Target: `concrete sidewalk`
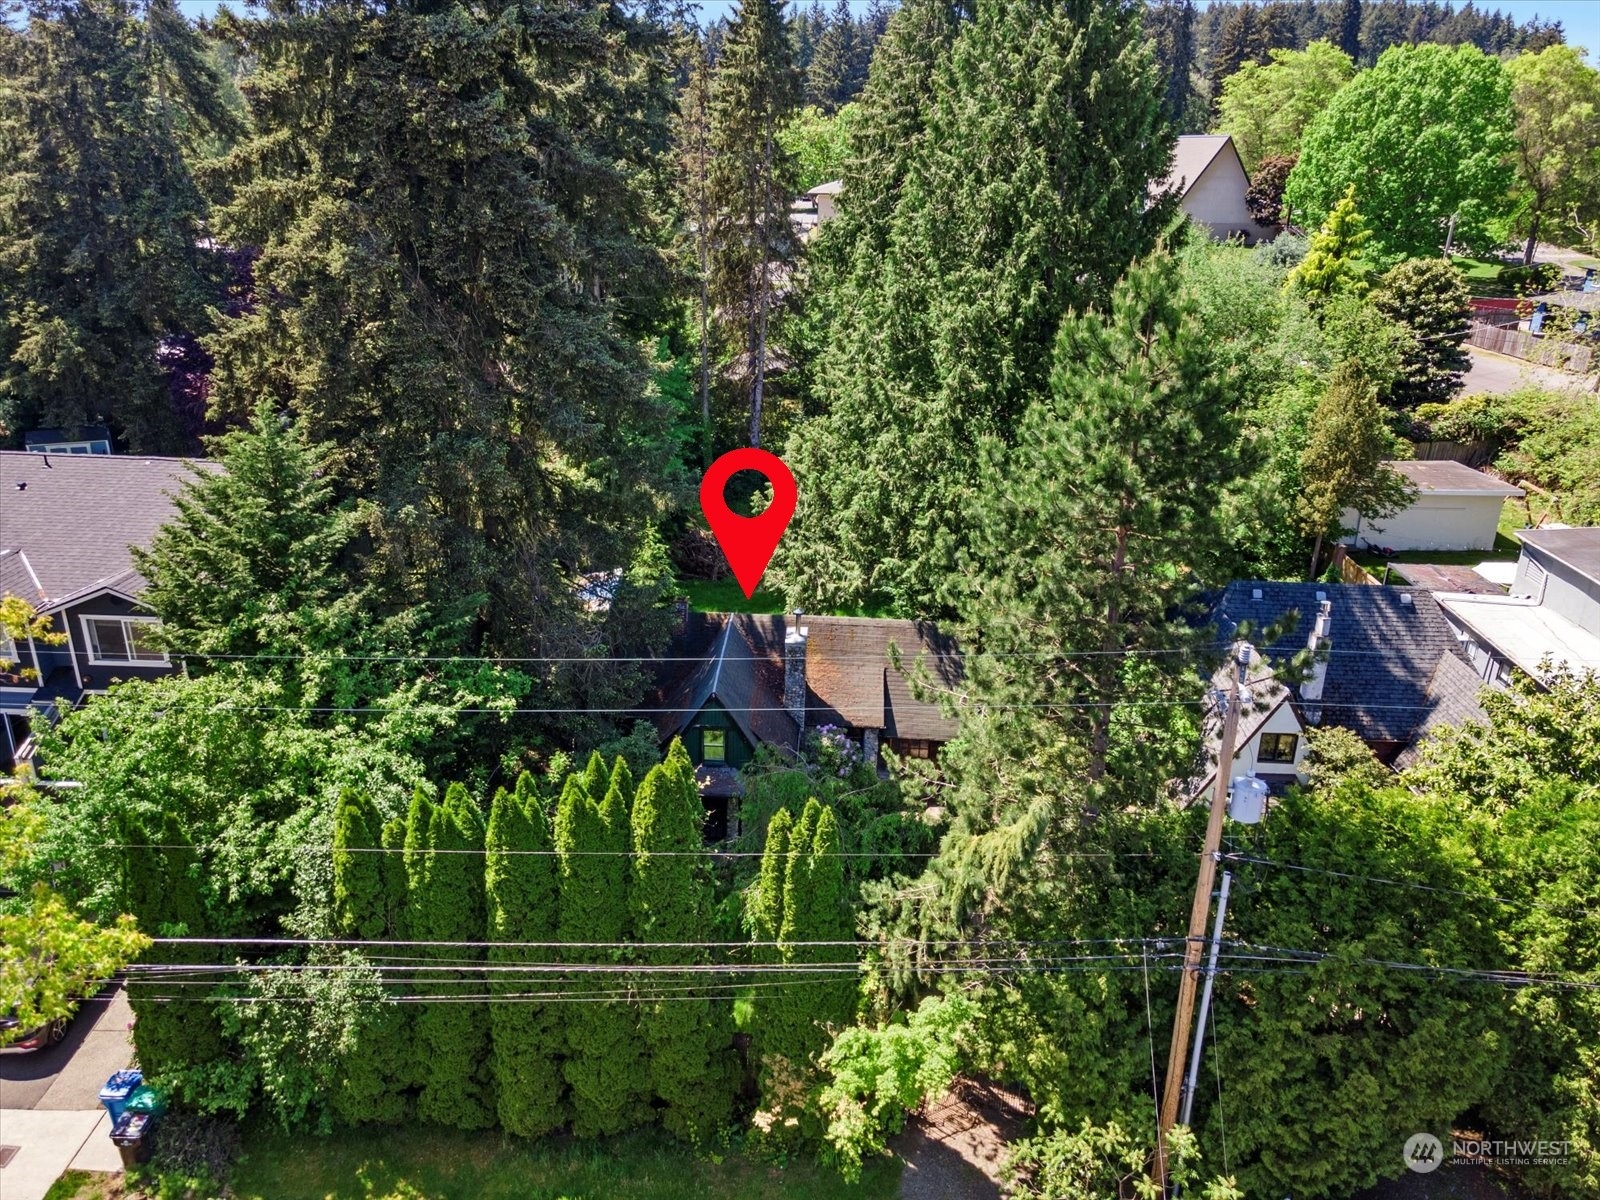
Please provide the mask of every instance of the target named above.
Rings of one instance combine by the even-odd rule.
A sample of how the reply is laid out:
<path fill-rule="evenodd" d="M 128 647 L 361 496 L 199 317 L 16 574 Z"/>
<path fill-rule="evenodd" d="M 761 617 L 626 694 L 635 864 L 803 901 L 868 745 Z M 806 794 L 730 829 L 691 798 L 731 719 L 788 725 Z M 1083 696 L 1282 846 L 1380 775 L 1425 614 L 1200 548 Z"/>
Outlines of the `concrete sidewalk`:
<path fill-rule="evenodd" d="M 99 1128 L 105 1144 L 116 1158 L 116 1148 L 110 1144 L 107 1114 L 103 1110 L 79 1111 L 0 1109 L 0 1145 L 17 1148 L 16 1153 L 0 1171 L 0 1195 L 6 1200 L 42 1200 L 54 1183 L 83 1152 Z"/>
<path fill-rule="evenodd" d="M 98 1102 L 98 1092 L 110 1075 L 132 1064 L 133 1049 L 127 1027 L 132 1015 L 122 990 L 103 1001 L 92 1002 L 100 1010 L 87 1030 L 74 1029 L 69 1039 L 70 1055 L 53 1075 L 26 1071 L 32 1056 L 8 1056 L 8 1066 L 25 1077 L 9 1079 L 0 1090 L 0 1112 L 0 1146 L 18 1148 L 0 1172 L 0 1197 L 4 1200 L 41 1200 L 66 1169 L 113 1172 L 122 1170 L 120 1155 L 110 1139 L 110 1118 Z M 82 1025 L 91 1013 L 86 1011 L 75 1025 Z"/>

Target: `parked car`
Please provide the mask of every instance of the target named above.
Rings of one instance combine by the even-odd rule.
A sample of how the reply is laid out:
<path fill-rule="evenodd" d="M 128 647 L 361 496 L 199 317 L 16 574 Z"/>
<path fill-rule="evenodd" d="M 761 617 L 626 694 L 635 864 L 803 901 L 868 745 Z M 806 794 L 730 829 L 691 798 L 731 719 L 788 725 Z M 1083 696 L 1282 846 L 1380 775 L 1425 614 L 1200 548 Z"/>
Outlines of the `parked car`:
<path fill-rule="evenodd" d="M 58 1044 L 65 1038 L 72 1017 L 64 1017 L 37 1027 L 23 1031 L 14 1009 L 0 1018 L 0 1053 L 19 1053 L 30 1052 Z"/>

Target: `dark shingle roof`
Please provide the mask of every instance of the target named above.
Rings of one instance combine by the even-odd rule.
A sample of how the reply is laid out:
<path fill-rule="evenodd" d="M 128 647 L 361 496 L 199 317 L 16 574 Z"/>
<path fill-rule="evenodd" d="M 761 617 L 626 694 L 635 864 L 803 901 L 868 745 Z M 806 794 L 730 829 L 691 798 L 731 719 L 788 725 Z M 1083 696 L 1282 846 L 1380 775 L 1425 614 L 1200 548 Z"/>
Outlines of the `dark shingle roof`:
<path fill-rule="evenodd" d="M 106 586 L 142 588 L 144 582 L 132 573 L 130 546 L 148 546 L 153 534 L 175 511 L 171 497 L 192 474 L 190 460 L 106 455 L 51 455 L 0 450 L 0 551 L 21 550 L 41 586 L 30 599 L 41 607 Z M 220 470 L 218 463 L 193 462 L 194 470 Z M 15 567 L 3 576 L 7 584 L 17 581 Z"/>
<path fill-rule="evenodd" d="M 1243 581 L 1228 586 L 1212 615 L 1223 640 L 1231 639 L 1239 622 L 1248 621 L 1256 634 L 1281 620 L 1292 608 L 1298 615 L 1294 627 L 1264 649 L 1276 661 L 1304 649 L 1317 612 L 1319 591 L 1331 602 L 1332 645 L 1321 703 L 1322 724 L 1345 726 L 1368 742 L 1408 744 L 1422 728 L 1431 709 L 1427 693 L 1442 655 L 1460 656 L 1459 645 L 1432 594 L 1424 590 L 1366 585 Z"/>
<path fill-rule="evenodd" d="M 799 728 L 783 706 L 783 624 L 781 618 L 748 614 L 691 614 L 657 676 L 664 682 L 653 707 L 652 720 L 665 738 L 682 732 L 711 699 L 720 702 L 752 745 L 764 744 L 791 750 L 798 748 Z"/>
<path fill-rule="evenodd" d="M 1487 723 L 1488 717 L 1479 700 L 1480 693 L 1486 685 L 1469 663 L 1451 653 L 1441 657 L 1426 692 L 1426 702 L 1429 708 L 1412 744 L 1402 751 L 1394 763 L 1396 770 L 1403 769 L 1415 761 L 1423 738 L 1440 726 L 1455 726 Z"/>
<path fill-rule="evenodd" d="M 954 736 L 958 722 L 942 714 L 936 697 L 918 700 L 909 681 L 921 662 L 934 692 L 953 687 L 962 675 L 960 656 L 953 641 L 928 624 L 904 620 L 804 616 L 800 623 L 807 630 L 805 727 L 835 724 L 883 730 L 886 736 L 944 741 Z M 728 710 L 750 741 L 788 748 L 798 747 L 800 730 L 783 705 L 785 617 L 764 615 L 692 613 L 656 672 L 660 687 L 650 703 L 652 719 L 664 738 L 683 731 L 709 700 L 716 699 Z M 891 643 L 900 649 L 901 667 L 894 667 L 889 651 Z"/>

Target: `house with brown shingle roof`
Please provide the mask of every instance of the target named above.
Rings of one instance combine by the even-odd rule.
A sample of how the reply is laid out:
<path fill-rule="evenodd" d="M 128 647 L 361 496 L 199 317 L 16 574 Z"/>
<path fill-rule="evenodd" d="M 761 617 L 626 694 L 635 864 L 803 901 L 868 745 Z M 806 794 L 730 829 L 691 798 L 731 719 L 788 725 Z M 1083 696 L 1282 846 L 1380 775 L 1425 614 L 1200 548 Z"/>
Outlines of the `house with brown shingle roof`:
<path fill-rule="evenodd" d="M 680 736 L 694 764 L 707 810 L 707 838 L 718 841 L 730 832 L 731 802 L 740 792 L 739 771 L 764 748 L 784 758 L 797 758 L 811 735 L 823 730 L 837 731 L 877 765 L 885 748 L 904 757 L 931 758 L 956 734 L 957 722 L 942 709 L 936 693 L 952 689 L 963 675 L 956 643 L 929 623 L 892 619 L 807 616 L 799 612 L 784 615 L 689 613 L 656 670 L 657 686 L 646 709 L 663 741 Z M 912 682 L 919 670 L 926 673 L 927 693 Z"/>

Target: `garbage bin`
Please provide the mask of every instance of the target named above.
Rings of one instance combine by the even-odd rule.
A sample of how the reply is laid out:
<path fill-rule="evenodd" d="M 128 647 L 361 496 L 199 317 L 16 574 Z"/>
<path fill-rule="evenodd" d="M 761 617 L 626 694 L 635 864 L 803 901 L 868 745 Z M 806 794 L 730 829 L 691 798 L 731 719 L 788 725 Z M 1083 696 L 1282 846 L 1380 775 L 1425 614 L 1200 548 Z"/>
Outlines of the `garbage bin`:
<path fill-rule="evenodd" d="M 99 1092 L 99 1099 L 114 1123 L 122 1116 L 130 1097 L 142 1082 L 142 1072 L 135 1070 L 124 1070 L 113 1073 Z"/>
<path fill-rule="evenodd" d="M 119 1151 L 124 1169 L 130 1170 L 149 1160 L 151 1145 L 150 1135 L 157 1119 L 153 1114 L 125 1111 L 113 1126 L 110 1136 Z"/>
<path fill-rule="evenodd" d="M 165 1099 L 162 1093 L 147 1085 L 141 1085 L 133 1090 L 124 1107 L 124 1111 L 159 1116 L 165 1112 Z"/>

